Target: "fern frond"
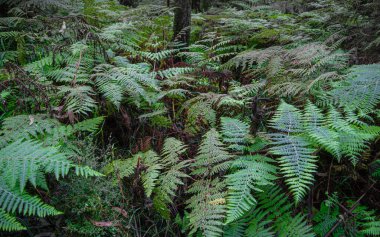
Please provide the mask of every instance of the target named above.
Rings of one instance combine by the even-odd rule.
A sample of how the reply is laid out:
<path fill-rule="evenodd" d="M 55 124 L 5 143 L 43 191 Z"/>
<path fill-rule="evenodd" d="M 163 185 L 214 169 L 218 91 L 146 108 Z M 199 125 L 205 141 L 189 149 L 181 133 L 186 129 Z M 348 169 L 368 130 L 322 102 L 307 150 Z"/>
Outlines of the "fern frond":
<path fill-rule="evenodd" d="M 204 236 L 216 237 L 222 235 L 223 220 L 225 217 L 225 206 L 219 202 L 213 202 L 216 200 L 224 199 L 226 194 L 223 190 L 225 187 L 225 183 L 217 178 L 211 181 L 209 180 L 199 180 L 192 184 L 188 191 L 192 196 L 187 202 L 187 208 L 191 209 L 189 216 L 191 230 L 189 234 L 191 235 L 199 231 Z"/>
<path fill-rule="evenodd" d="M 67 111 L 70 111 L 74 113 L 86 115 L 90 113 L 97 107 L 97 103 L 92 96 L 96 95 L 91 86 L 78 86 L 74 87 L 66 86 L 60 86 L 59 89 L 59 93 L 60 95 L 65 97 L 66 98 L 66 102 L 65 107 Z"/>
<path fill-rule="evenodd" d="M 150 197 L 157 183 L 158 178 L 160 174 L 161 168 L 162 170 L 162 165 L 158 162 L 160 158 L 154 151 L 149 151 L 143 154 L 143 163 L 149 167 L 146 170 L 142 172 L 141 176 L 145 192 L 148 198 L 149 197 Z"/>
<path fill-rule="evenodd" d="M 223 141 L 229 144 L 229 148 L 233 150 L 243 150 L 245 145 L 247 144 L 247 140 L 249 136 L 249 125 L 237 119 L 230 118 L 226 117 L 222 117 L 221 120 L 221 131 L 223 135 Z"/>
<path fill-rule="evenodd" d="M 275 180 L 276 167 L 272 164 L 274 161 L 270 158 L 258 155 L 252 156 L 243 156 L 234 161 L 231 168 L 238 171 L 228 175 L 226 181 L 228 185 L 229 192 L 227 200 L 227 223 L 234 221 L 243 216 L 248 211 L 253 208 L 256 203 L 256 200 L 252 194 L 252 191 L 261 192 L 260 186 L 272 185 L 273 180 Z"/>
<path fill-rule="evenodd" d="M 38 198 L 24 193 L 20 193 L 17 189 L 10 189 L 5 183 L 0 183 L 0 209 L 4 210 L 8 213 L 13 214 L 17 213 L 23 215 L 43 217 L 53 215 L 63 214 L 55 209 L 55 208 L 44 203 Z"/>
<path fill-rule="evenodd" d="M 287 133 L 284 134 L 278 133 L 271 134 L 272 143 L 273 147 L 271 149 L 272 153 L 280 156 L 279 161 L 281 168 L 281 172 L 286 179 L 285 180 L 295 198 L 296 202 L 300 202 L 307 192 L 314 179 L 313 174 L 316 170 L 316 158 L 313 153 L 315 152 L 310 143 L 303 137 L 298 134 L 304 131 L 303 130 L 302 115 L 300 111 L 291 105 L 282 102 L 278 110 L 271 121 L 271 127 Z"/>
<path fill-rule="evenodd" d="M 40 135 L 47 133 L 52 133 L 54 129 L 61 125 L 57 120 L 49 118 L 49 116 L 45 114 L 36 114 L 34 115 L 20 115 L 4 119 L 2 125 L 2 129 L 0 132 L 0 148 L 6 145 L 10 142 L 21 139 L 37 138 Z"/>
<path fill-rule="evenodd" d="M 179 160 L 179 158 L 187 149 L 186 145 L 182 142 L 181 141 L 174 138 L 166 138 L 163 147 L 161 154 L 163 164 L 167 165 L 171 165 L 176 164 Z"/>
<path fill-rule="evenodd" d="M 8 214 L 3 210 L 0 207 L 0 230 L 5 231 L 19 231 L 26 230 L 26 228 L 19 223 L 16 218 Z"/>
<path fill-rule="evenodd" d="M 194 69 L 190 67 L 173 67 L 175 68 L 170 68 L 165 70 L 159 71 L 158 70 L 158 75 L 162 78 L 166 79 L 169 78 L 176 77 L 176 76 L 190 73 L 194 71 Z"/>
<path fill-rule="evenodd" d="M 27 182 L 29 181 L 34 185 L 36 185 L 36 175 L 38 170 L 43 170 L 50 173 L 50 172 L 55 174 L 56 179 L 63 177 L 68 173 L 71 168 L 75 168 L 79 175 L 90 176 L 100 176 L 102 175 L 86 167 L 82 167 L 75 165 L 69 160 L 67 155 L 58 151 L 58 149 L 54 147 L 45 147 L 41 144 L 37 142 L 28 140 L 25 141 L 19 140 L 14 142 L 0 150 L 0 169 L 3 173 L 2 177 L 4 182 L 11 188 L 18 186 L 21 192 L 23 191 Z"/>
<path fill-rule="evenodd" d="M 104 121 L 104 117 L 98 117 L 96 118 L 88 119 L 77 123 L 73 125 L 73 129 L 76 131 L 87 132 L 96 132 L 99 128 L 99 127 Z"/>
<path fill-rule="evenodd" d="M 201 175 L 204 177 L 215 174 L 221 171 L 226 171 L 230 165 L 229 161 L 231 157 L 224 147 L 224 145 L 221 141 L 221 137 L 219 133 L 218 133 L 216 129 L 212 129 L 206 133 L 203 137 L 197 156 L 195 158 L 195 162 L 191 165 L 196 168 L 192 173 L 194 175 Z"/>
<path fill-rule="evenodd" d="M 351 110 L 361 110 L 366 113 L 371 113 L 373 109 L 380 101 L 380 64 L 373 64 L 371 65 L 363 65 L 352 67 L 349 74 L 347 75 L 347 79 L 336 83 L 334 87 L 335 87 L 330 93 L 332 97 L 338 104 Z"/>

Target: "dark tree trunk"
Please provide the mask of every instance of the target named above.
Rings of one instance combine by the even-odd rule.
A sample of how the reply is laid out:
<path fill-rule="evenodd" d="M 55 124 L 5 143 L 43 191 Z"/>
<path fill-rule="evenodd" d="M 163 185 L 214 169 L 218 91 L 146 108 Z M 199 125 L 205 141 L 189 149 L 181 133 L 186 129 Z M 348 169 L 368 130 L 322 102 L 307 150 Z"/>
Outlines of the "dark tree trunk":
<path fill-rule="evenodd" d="M 119 0 L 120 4 L 124 5 L 125 6 L 133 7 L 137 7 L 139 2 L 139 0 Z"/>
<path fill-rule="evenodd" d="M 200 12 L 201 10 L 201 0 L 192 0 L 192 9 L 196 11 L 196 12 Z"/>
<path fill-rule="evenodd" d="M 165 1 L 167 2 L 167 6 L 169 9 L 170 5 L 170 0 Z"/>
<path fill-rule="evenodd" d="M 175 0 L 175 6 L 174 27 L 174 39 L 178 41 L 182 42 L 188 45 L 190 41 L 190 37 L 191 15 L 191 0 Z"/>
<path fill-rule="evenodd" d="M 7 4 L 3 3 L 1 3 L 0 6 L 0 17 L 6 17 L 9 10 L 9 6 Z"/>

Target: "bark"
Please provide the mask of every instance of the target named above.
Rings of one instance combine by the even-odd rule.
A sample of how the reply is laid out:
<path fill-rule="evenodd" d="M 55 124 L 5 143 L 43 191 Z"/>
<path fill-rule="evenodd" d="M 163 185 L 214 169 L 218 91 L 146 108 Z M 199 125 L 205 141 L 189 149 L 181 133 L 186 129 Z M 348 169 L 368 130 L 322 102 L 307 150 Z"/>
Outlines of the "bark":
<path fill-rule="evenodd" d="M 139 2 L 139 0 L 119 0 L 120 4 L 124 5 L 125 6 L 133 7 L 137 7 Z"/>
<path fill-rule="evenodd" d="M 196 11 L 196 12 L 200 12 L 201 10 L 201 0 L 192 0 L 192 9 Z"/>
<path fill-rule="evenodd" d="M 190 37 L 191 15 L 191 0 L 175 0 L 175 6 L 174 27 L 174 39 L 178 41 L 182 42 L 188 45 L 190 41 Z"/>
<path fill-rule="evenodd" d="M 6 17 L 9 10 L 9 6 L 7 4 L 3 3 L 1 3 L 0 6 L 0 17 Z"/>

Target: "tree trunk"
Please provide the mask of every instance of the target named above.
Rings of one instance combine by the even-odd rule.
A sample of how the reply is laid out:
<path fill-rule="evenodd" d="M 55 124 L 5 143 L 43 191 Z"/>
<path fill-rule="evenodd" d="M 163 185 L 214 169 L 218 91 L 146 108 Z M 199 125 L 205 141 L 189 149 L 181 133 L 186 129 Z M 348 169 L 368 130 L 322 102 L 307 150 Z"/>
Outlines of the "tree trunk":
<path fill-rule="evenodd" d="M 119 0 L 120 4 L 124 5 L 125 6 L 133 7 L 137 7 L 138 5 L 139 0 Z"/>
<path fill-rule="evenodd" d="M 165 1 L 167 2 L 167 6 L 169 9 L 170 5 L 170 0 Z"/>
<path fill-rule="evenodd" d="M 191 0 L 175 0 L 175 6 L 174 27 L 174 40 L 176 40 L 184 43 L 189 46 L 190 38 L 191 16 Z"/>
<path fill-rule="evenodd" d="M 5 3 L 0 3 L 0 17 L 6 17 L 9 10 L 9 6 Z"/>
<path fill-rule="evenodd" d="M 196 12 L 200 12 L 201 10 L 201 0 L 192 0 L 192 10 L 193 8 Z"/>

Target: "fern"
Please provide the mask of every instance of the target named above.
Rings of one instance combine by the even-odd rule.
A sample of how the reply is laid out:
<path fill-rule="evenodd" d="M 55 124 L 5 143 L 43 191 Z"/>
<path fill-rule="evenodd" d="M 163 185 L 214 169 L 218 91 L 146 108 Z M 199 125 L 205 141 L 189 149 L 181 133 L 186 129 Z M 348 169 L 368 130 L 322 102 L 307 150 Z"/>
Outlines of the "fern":
<path fill-rule="evenodd" d="M 353 215 L 346 216 L 344 222 L 333 231 L 332 236 L 339 236 L 343 235 L 348 236 L 356 236 L 360 237 L 369 236 L 376 236 L 380 235 L 380 223 L 378 219 L 375 215 L 375 212 L 370 210 L 366 207 L 359 204 L 352 212 Z M 332 226 L 341 218 L 339 200 L 336 192 L 332 194 L 329 198 L 322 203 L 320 208 L 313 219 L 316 223 L 314 227 L 315 232 L 320 236 L 324 235 L 331 230 Z M 353 204 L 352 200 L 347 202 L 351 205 Z"/>
<path fill-rule="evenodd" d="M 203 139 L 194 162 L 192 166 L 197 168 L 192 172 L 192 175 L 200 175 L 204 177 L 207 177 L 228 169 L 230 165 L 229 161 L 231 157 L 224 147 L 224 145 L 221 141 L 220 134 L 214 129 L 212 129 L 204 135 Z"/>
<path fill-rule="evenodd" d="M 4 210 L 0 209 L 0 230 L 7 231 L 19 231 L 27 229 L 19 223 L 16 218 L 6 213 Z"/>
<path fill-rule="evenodd" d="M 273 185 L 272 181 L 276 179 L 275 173 L 277 168 L 271 164 L 274 160 L 263 156 L 256 155 L 252 156 L 242 156 L 234 161 L 231 168 L 238 171 L 228 175 L 226 181 L 228 185 L 229 192 L 227 201 L 228 205 L 227 218 L 227 224 L 241 217 L 256 204 L 256 200 L 252 194 L 252 191 L 261 192 L 260 186 Z"/>
<path fill-rule="evenodd" d="M 379 103 L 380 99 L 380 64 L 373 64 L 371 65 L 362 65 L 351 68 L 346 80 L 339 82 L 335 83 L 334 86 L 335 87 L 330 93 L 331 97 L 341 106 L 346 108 L 350 110 L 360 110 L 366 113 L 372 112 L 374 107 Z"/>
<path fill-rule="evenodd" d="M 315 153 L 317 148 L 322 148 L 328 152 L 339 161 L 344 157 L 349 158 L 354 165 L 357 164 L 358 160 L 362 153 L 368 146 L 368 142 L 376 138 L 380 133 L 380 128 L 376 126 L 370 126 L 362 122 L 354 122 L 357 124 L 351 124 L 351 120 L 346 118 L 339 112 L 331 107 L 325 116 L 321 110 L 314 105 L 308 102 L 303 112 L 291 105 L 282 102 L 271 122 L 271 127 L 283 132 L 271 134 L 273 147 L 271 149 L 274 154 L 281 156 L 279 160 L 282 168 L 282 173 L 286 177 L 286 181 L 295 196 L 297 203 L 305 195 L 309 185 L 313 182 L 313 178 L 312 174 L 316 168 L 314 164 L 316 161 Z"/>
<path fill-rule="evenodd" d="M 189 217 L 191 232 L 190 230 L 189 236 L 199 231 L 201 232 L 203 236 L 220 236 L 223 232 L 222 228 L 226 210 L 224 203 L 224 199 L 227 194 L 223 191 L 225 188 L 225 183 L 217 178 L 213 180 L 199 180 L 194 183 L 190 187 L 187 192 L 193 196 L 187 201 L 187 208 L 191 210 Z"/>
<path fill-rule="evenodd" d="M 162 78 L 169 78 L 184 74 L 187 74 L 194 71 L 194 69 L 189 67 L 176 67 L 174 68 L 170 68 L 165 70 L 159 71 L 158 70 L 158 75 Z"/>
<path fill-rule="evenodd" d="M 44 217 L 48 215 L 57 215 L 63 214 L 55 209 L 55 208 L 43 203 L 40 199 L 34 196 L 29 196 L 31 195 L 21 193 L 17 190 L 11 189 L 5 184 L 1 183 L 0 186 L 0 208 L 8 213 L 13 214 L 18 213 L 24 215 Z"/>
<path fill-rule="evenodd" d="M 193 196 L 187 201 L 187 208 L 191 210 L 189 216 L 191 229 L 190 234 L 193 234 L 199 231 L 205 236 L 220 236 L 222 233 L 222 227 L 225 216 L 226 209 L 225 204 L 226 193 L 224 190 L 226 186 L 225 182 L 217 178 L 211 179 L 214 174 L 225 171 L 230 167 L 230 161 L 231 157 L 223 146 L 220 135 L 215 129 L 211 129 L 204 136 L 194 163 L 191 165 L 194 169 L 191 174 L 201 177 L 197 181 L 192 184 L 187 192 Z"/>
<path fill-rule="evenodd" d="M 314 179 L 313 174 L 316 170 L 316 157 L 313 153 L 316 151 L 311 148 L 311 144 L 305 137 L 299 136 L 303 131 L 303 125 L 300 111 L 294 107 L 283 102 L 282 102 L 277 111 L 277 112 L 271 121 L 271 127 L 286 133 L 277 133 L 271 134 L 272 143 L 273 147 L 271 149 L 272 153 L 280 156 L 279 161 L 281 168 L 281 172 L 285 178 L 286 182 L 294 196 L 296 202 L 300 202 L 307 192 Z"/>
<path fill-rule="evenodd" d="M 60 124 L 57 120 L 51 118 L 45 114 L 34 114 L 30 115 L 20 115 L 4 119 L 3 123 L 2 130 L 0 130 L 0 147 L 4 147 L 9 143 L 21 139 L 44 139 L 48 143 L 52 145 L 56 145 L 64 138 L 66 138 L 76 133 L 81 132 L 90 132 L 92 133 L 98 130 L 99 125 L 104 121 L 104 117 L 100 117 L 92 119 L 85 120 L 81 122 L 71 125 L 64 126 Z"/>
<path fill-rule="evenodd" d="M 46 190 L 48 189 L 44 174 L 51 173 L 55 175 L 56 179 L 66 176 L 70 170 L 74 169 L 75 174 L 87 177 L 90 176 L 101 176 L 101 174 L 88 167 L 84 167 L 76 165 L 69 159 L 70 155 L 62 151 L 56 145 L 66 136 L 70 136 L 77 131 L 87 131 L 94 132 L 103 119 L 102 117 L 96 119 L 84 121 L 73 126 L 63 126 L 57 121 L 48 117 L 47 115 L 40 114 L 38 115 L 21 115 L 5 119 L 3 123 L 1 135 L 2 147 L 0 150 L 0 171 L 1 175 L 0 192 L 0 210 L 3 216 L 5 222 L 0 225 L 0 229 L 7 230 L 19 230 L 24 229 L 13 217 L 2 213 L 16 214 L 43 217 L 50 215 L 62 214 L 54 208 L 42 202 L 38 197 L 29 195 L 25 192 L 25 188 L 28 182 L 35 187 L 40 187 Z M 44 144 L 37 140 L 45 140 Z M 51 140 L 51 136 L 56 137 Z M 39 139 L 34 141 L 30 139 Z"/>
<path fill-rule="evenodd" d="M 160 157 L 156 152 L 150 150 L 144 153 L 140 153 L 136 154 L 131 158 L 124 160 L 115 160 L 104 168 L 107 175 L 115 171 L 119 178 L 128 178 L 135 174 L 137 166 L 139 165 L 145 168 L 140 175 L 145 193 L 147 197 L 153 196 L 153 203 L 156 210 L 165 218 L 169 219 L 170 215 L 167 205 L 172 203 L 172 200 L 179 186 L 183 185 L 182 179 L 188 177 L 182 170 L 189 166 L 189 161 L 180 161 L 180 156 L 186 152 L 186 146 L 180 141 L 174 138 L 166 138 Z"/>
<path fill-rule="evenodd" d="M 311 227 L 306 223 L 305 218 L 301 215 L 292 216 L 292 210 L 293 205 L 288 201 L 286 196 L 281 191 L 278 187 L 274 186 L 267 189 L 263 192 L 258 194 L 258 203 L 256 208 L 251 215 L 252 217 L 246 230 L 246 236 L 273 236 L 288 237 L 292 236 L 302 237 L 304 236 L 311 237 L 315 236 L 312 231 Z"/>
<path fill-rule="evenodd" d="M 157 181 L 160 174 L 160 171 L 162 168 L 161 164 L 159 163 L 158 162 L 160 158 L 156 153 L 152 151 L 147 151 L 149 152 L 144 153 L 142 160 L 148 167 L 145 171 L 142 172 L 141 177 L 145 191 L 145 194 L 149 197 L 150 197 L 153 191 L 153 190 L 157 184 Z"/>
<path fill-rule="evenodd" d="M 224 118 L 221 118 L 221 124 L 222 126 L 221 131 L 223 135 L 223 141 L 228 144 L 230 144 L 229 149 L 242 151 L 247 143 L 249 136 L 249 125 L 240 121 L 239 120 L 226 117 L 222 117 Z"/>
<path fill-rule="evenodd" d="M 240 218 L 255 206 L 256 200 L 252 193 L 253 191 L 257 192 L 261 192 L 260 186 L 272 185 L 272 181 L 276 179 L 275 175 L 276 167 L 272 165 L 274 161 L 270 158 L 259 155 L 252 155 L 252 151 L 247 155 L 245 151 L 250 150 L 249 146 L 253 143 L 249 139 L 249 127 L 247 124 L 235 119 L 223 117 L 221 120 L 223 139 L 225 143 L 229 144 L 229 150 L 237 152 L 236 157 L 231 166 L 229 175 L 227 175 L 226 182 L 228 187 L 227 208 L 227 218 L 226 223 L 230 223 Z"/>
<path fill-rule="evenodd" d="M 71 168 L 75 168 L 78 174 L 86 176 L 100 176 L 100 174 L 91 170 L 92 169 L 80 168 L 69 161 L 67 155 L 59 152 L 57 148 L 53 147 L 44 147 L 40 142 L 17 140 L 19 141 L 14 142 L 0 150 L 0 165 L 2 172 L 2 178 L 12 189 L 17 185 L 22 193 L 28 181 L 29 181 L 34 185 L 36 185 L 36 173 L 39 170 L 43 170 L 46 172 L 53 172 L 56 178 L 65 177 Z"/>
<path fill-rule="evenodd" d="M 71 87 L 65 86 L 61 86 L 59 87 L 60 91 L 59 94 L 66 97 L 66 110 L 72 112 L 76 114 L 80 114 L 87 115 L 93 111 L 96 107 L 96 101 L 92 97 L 96 94 L 95 93 L 91 87 L 87 86 L 81 86 Z"/>
<path fill-rule="evenodd" d="M 189 177 L 183 170 L 189 165 L 189 161 L 180 161 L 180 156 L 186 152 L 186 146 L 180 141 L 174 138 L 167 138 L 164 143 L 163 149 L 161 154 L 162 156 L 162 162 L 165 170 L 159 178 L 157 187 L 154 191 L 155 195 L 153 201 L 155 207 L 158 212 L 168 219 L 169 219 L 169 211 L 166 204 L 171 204 L 176 191 L 180 185 L 183 185 L 182 179 Z"/>
<path fill-rule="evenodd" d="M 134 103 L 139 104 L 142 99 L 151 103 L 148 93 L 150 89 L 154 91 L 159 89 L 156 81 L 153 74 L 146 71 L 145 65 L 139 65 L 127 64 L 122 67 L 116 67 L 106 64 L 97 66 L 95 69 L 95 73 L 92 77 L 96 77 L 96 84 L 100 92 L 103 93 L 106 98 L 118 108 L 120 107 L 120 104 L 125 96 L 123 95 L 127 94 L 134 99 Z"/>
<path fill-rule="evenodd" d="M 7 118 L 3 120 L 2 127 L 0 134 L 2 135 L 0 138 L 0 147 L 4 147 L 10 142 L 15 141 L 22 138 L 29 139 L 30 137 L 35 138 L 42 134 L 47 133 L 52 133 L 54 128 L 59 126 L 60 124 L 58 121 L 50 118 L 44 114 L 38 114 L 34 115 L 20 115 L 12 117 Z"/>

